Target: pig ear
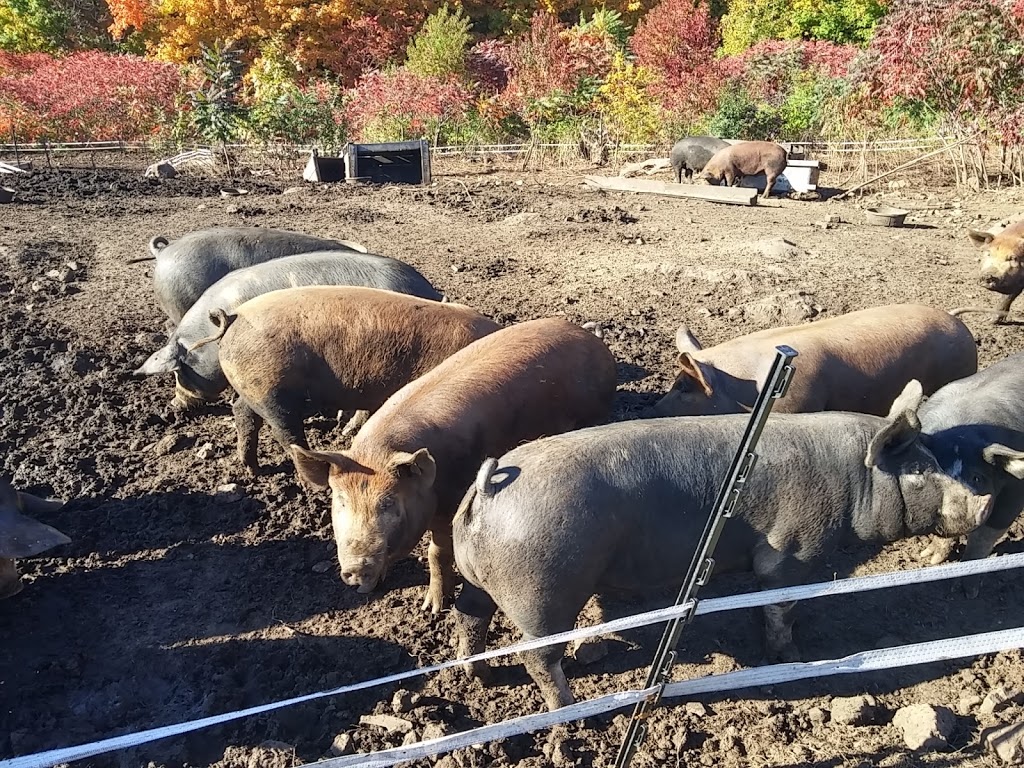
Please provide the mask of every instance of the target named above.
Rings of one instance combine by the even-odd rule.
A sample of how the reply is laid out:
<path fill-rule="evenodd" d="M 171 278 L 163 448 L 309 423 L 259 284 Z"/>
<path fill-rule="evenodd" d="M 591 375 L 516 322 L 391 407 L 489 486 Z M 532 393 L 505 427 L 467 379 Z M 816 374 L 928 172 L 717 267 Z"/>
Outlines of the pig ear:
<path fill-rule="evenodd" d="M 911 379 L 907 384 L 902 392 L 894 401 L 891 407 L 887 418 L 893 420 L 906 411 L 911 411 L 915 416 L 924 398 L 923 391 L 923 386 L 919 380 Z"/>
<path fill-rule="evenodd" d="M 40 514 L 57 511 L 64 506 L 64 502 L 59 500 L 52 500 L 44 499 L 22 492 L 18 492 L 18 505 L 21 510 L 26 513 L 32 515 Z"/>
<path fill-rule="evenodd" d="M 883 453 L 888 452 L 897 453 L 906 449 L 918 438 L 920 431 L 920 422 L 914 410 L 907 409 L 894 418 L 890 417 L 890 421 L 874 435 L 869 444 L 865 461 L 865 467 L 872 468 L 878 466 Z"/>
<path fill-rule="evenodd" d="M 56 529 L 14 511 L 11 516 L 5 515 L 0 524 L 0 557 L 13 558 L 22 558 L 39 554 L 55 546 L 70 543 L 71 539 Z"/>
<path fill-rule="evenodd" d="M 989 244 L 994 239 L 995 235 L 990 232 L 975 230 L 968 230 L 968 236 L 974 244 L 976 246 L 981 247 Z"/>
<path fill-rule="evenodd" d="M 170 343 L 169 343 L 152 354 L 139 368 L 134 371 L 135 375 L 139 376 L 173 372 L 179 368 L 180 362 L 177 352 L 178 348 L 177 343 Z"/>
<path fill-rule="evenodd" d="M 691 354 L 687 353 L 683 353 L 678 357 L 679 371 L 677 378 L 678 385 L 678 379 L 684 377 L 696 383 L 701 389 L 706 397 L 711 397 L 713 393 L 713 389 L 708 382 L 699 364 Z"/>
<path fill-rule="evenodd" d="M 1018 479 L 1024 479 L 1024 452 L 1015 451 L 1007 446 L 999 444 L 992 444 L 985 447 L 982 452 L 982 457 L 986 462 L 1003 470 Z"/>
<path fill-rule="evenodd" d="M 677 349 L 680 353 L 690 353 L 702 350 L 702 346 L 685 324 L 681 324 L 677 330 L 675 336 L 675 342 Z"/>
<path fill-rule="evenodd" d="M 436 465 L 435 461 L 426 448 L 422 448 L 413 453 L 396 452 L 392 457 L 391 465 L 401 479 L 420 479 L 428 487 L 433 485 L 436 475 Z"/>
<path fill-rule="evenodd" d="M 362 468 L 358 463 L 342 453 L 312 451 L 294 444 L 290 446 L 294 464 L 301 479 L 315 488 L 328 489 L 330 473 L 332 466 L 341 472 L 351 472 Z"/>

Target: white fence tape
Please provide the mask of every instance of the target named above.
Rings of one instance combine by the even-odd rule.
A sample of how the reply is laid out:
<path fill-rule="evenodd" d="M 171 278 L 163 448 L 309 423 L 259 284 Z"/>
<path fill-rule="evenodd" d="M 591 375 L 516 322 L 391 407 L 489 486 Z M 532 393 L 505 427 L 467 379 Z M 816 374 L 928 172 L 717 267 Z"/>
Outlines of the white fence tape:
<path fill-rule="evenodd" d="M 833 675 L 869 672 L 968 657 L 1024 647 L 1024 627 L 858 653 L 840 659 L 814 662 L 781 664 L 723 673 L 667 685 L 664 695 L 671 698 L 765 686 Z M 646 698 L 654 689 L 631 691 L 577 703 L 550 713 L 526 716 L 436 739 L 374 753 L 333 758 L 315 763 L 318 768 L 381 768 L 458 749 L 485 742 L 517 735 L 615 710 Z"/>
<path fill-rule="evenodd" d="M 110 738 L 78 746 L 52 750 L 0 762 L 0 768 L 45 768 L 61 763 L 127 748 L 311 701 L 403 681 L 457 667 L 468 662 L 488 660 L 543 647 L 663 622 L 687 613 L 692 603 L 643 613 L 487 651 L 463 660 L 454 660 L 319 692 L 213 716 Z M 1012 569 L 1024 566 L 1024 553 L 1012 555 L 808 585 L 802 585 L 698 601 L 696 615 L 769 605 L 784 602 L 889 588 Z"/>

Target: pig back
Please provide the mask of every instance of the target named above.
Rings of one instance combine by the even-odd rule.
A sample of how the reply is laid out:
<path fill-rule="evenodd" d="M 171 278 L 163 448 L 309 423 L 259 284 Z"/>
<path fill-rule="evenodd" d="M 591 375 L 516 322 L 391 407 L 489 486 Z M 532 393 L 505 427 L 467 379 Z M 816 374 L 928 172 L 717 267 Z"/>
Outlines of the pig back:
<path fill-rule="evenodd" d="M 160 305 L 176 324 L 208 288 L 232 271 L 275 259 L 300 253 L 329 250 L 346 250 L 346 246 L 337 241 L 289 231 L 249 227 L 245 228 L 213 228 L 189 233 L 164 247 L 156 256 L 154 272 L 154 285 Z"/>
<path fill-rule="evenodd" d="M 540 440 L 519 447 L 502 457 L 491 477 L 478 480 L 473 498 L 454 519 L 456 564 L 464 575 L 495 598 L 504 611 L 510 601 L 514 612 L 530 612 L 535 589 L 565 591 L 569 603 L 581 603 L 594 593 L 635 593 L 679 582 L 690 560 L 749 419 L 745 414 L 639 420 L 605 425 Z M 755 548 L 768 539 L 775 550 L 825 552 L 850 529 L 854 515 L 871 502 L 864 464 L 866 445 L 882 420 L 853 414 L 780 415 L 768 419 L 758 448 L 759 462 L 749 478 L 736 516 L 727 525 L 715 553 L 716 572 L 751 569 Z"/>
<path fill-rule="evenodd" d="M 615 360 L 603 342 L 589 332 L 559 317 L 521 323 L 492 333 L 460 350 L 428 373 L 399 390 L 367 422 L 352 443 L 353 456 L 382 449 L 413 451 L 426 446 L 434 457 L 438 468 L 437 490 L 445 508 L 454 508 L 485 457 L 500 455 L 523 442 L 601 422 L 610 417 L 616 382 Z"/>
<path fill-rule="evenodd" d="M 293 389 L 305 390 L 310 401 L 342 408 L 354 396 L 368 410 L 376 409 L 401 386 L 432 369 L 447 357 L 501 326 L 466 306 L 432 301 L 390 291 L 350 286 L 309 286 L 268 292 L 241 304 L 219 344 L 219 359 L 229 383 L 241 394 L 249 392 L 254 384 L 260 387 L 290 384 Z"/>
<path fill-rule="evenodd" d="M 210 287 L 188 311 L 172 334 L 167 346 L 180 364 L 179 383 L 189 391 L 217 394 L 227 386 L 218 357 L 218 344 L 213 342 L 192 350 L 196 342 L 214 336 L 218 330 L 210 316 L 215 309 L 230 314 L 245 302 L 269 292 L 294 287 L 324 285 L 362 286 L 394 291 L 436 301 L 442 297 L 419 272 L 409 265 L 387 257 L 348 251 L 324 251 L 290 256 L 230 272 Z"/>

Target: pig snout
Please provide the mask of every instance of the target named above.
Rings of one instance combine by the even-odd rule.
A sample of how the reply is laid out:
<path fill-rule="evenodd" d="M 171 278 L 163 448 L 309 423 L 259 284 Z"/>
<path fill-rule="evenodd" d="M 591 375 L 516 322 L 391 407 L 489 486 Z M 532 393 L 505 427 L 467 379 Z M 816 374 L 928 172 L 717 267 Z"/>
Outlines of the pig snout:
<path fill-rule="evenodd" d="M 985 523 L 990 516 L 994 502 L 994 494 L 976 494 L 966 486 L 954 481 L 945 484 L 943 504 L 936 532 L 943 537 L 953 537 L 967 534 Z"/>
<path fill-rule="evenodd" d="M 356 587 L 359 593 L 368 593 L 374 590 L 383 579 L 384 573 L 383 563 L 378 558 L 368 558 L 342 559 L 339 555 L 339 559 L 342 581 L 349 586 Z"/>

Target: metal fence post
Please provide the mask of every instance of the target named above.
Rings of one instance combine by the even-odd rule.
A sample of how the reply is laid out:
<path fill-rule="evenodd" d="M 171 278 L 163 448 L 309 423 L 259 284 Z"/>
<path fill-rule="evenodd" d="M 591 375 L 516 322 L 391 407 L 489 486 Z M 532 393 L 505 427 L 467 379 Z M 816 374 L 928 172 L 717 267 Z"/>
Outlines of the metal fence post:
<path fill-rule="evenodd" d="M 774 401 L 784 396 L 795 370 L 792 362 L 799 353 L 785 345 L 776 347 L 776 357 L 765 384 L 752 409 L 749 422 L 727 476 L 722 485 L 674 605 L 692 604 L 690 609 L 683 615 L 669 622 L 657 649 L 644 688 L 657 688 L 654 694 L 636 705 L 615 762 L 615 768 L 628 768 L 635 752 L 647 735 L 646 721 L 660 701 L 676 658 L 676 647 L 684 627 L 692 620 L 698 589 L 707 584 L 716 563 L 712 556 L 727 519 L 732 517 L 736 503 L 755 464 L 757 455 L 754 451 Z"/>

